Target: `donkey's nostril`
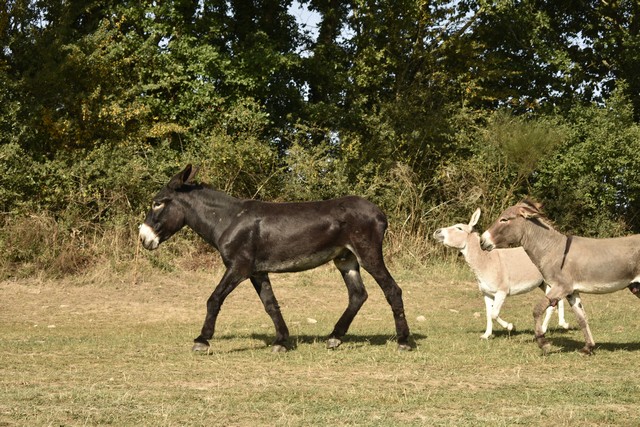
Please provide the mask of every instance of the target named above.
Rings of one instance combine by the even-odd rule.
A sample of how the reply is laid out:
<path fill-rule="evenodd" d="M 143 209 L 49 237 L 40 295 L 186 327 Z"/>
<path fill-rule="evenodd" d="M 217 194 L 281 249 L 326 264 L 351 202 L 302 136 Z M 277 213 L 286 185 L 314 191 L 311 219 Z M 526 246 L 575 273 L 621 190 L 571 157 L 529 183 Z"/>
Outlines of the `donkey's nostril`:
<path fill-rule="evenodd" d="M 439 229 L 435 231 L 432 236 L 433 238 L 439 241 L 443 241 L 444 239 L 443 232 L 442 234 L 442 229 Z"/>
<path fill-rule="evenodd" d="M 159 245 L 160 241 L 159 236 L 155 233 L 153 229 L 146 224 L 142 224 L 139 228 L 139 238 L 142 243 L 143 247 L 150 250 L 156 249 Z"/>
<path fill-rule="evenodd" d="M 494 249 L 494 244 L 489 241 L 483 236 L 482 236 L 480 240 L 480 245 L 483 250 L 490 251 Z"/>

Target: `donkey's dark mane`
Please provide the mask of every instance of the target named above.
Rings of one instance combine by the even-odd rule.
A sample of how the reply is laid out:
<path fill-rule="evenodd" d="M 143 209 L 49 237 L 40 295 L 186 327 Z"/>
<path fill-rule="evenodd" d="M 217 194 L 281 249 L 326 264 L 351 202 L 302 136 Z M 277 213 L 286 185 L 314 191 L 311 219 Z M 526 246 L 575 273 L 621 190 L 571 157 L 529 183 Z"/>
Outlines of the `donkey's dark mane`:
<path fill-rule="evenodd" d="M 543 204 L 536 201 L 530 198 L 524 198 L 520 203 L 520 205 L 523 205 L 528 208 L 535 211 L 538 215 L 538 217 L 531 219 L 532 222 L 545 228 L 549 228 L 553 230 L 557 230 L 555 224 L 546 214 L 543 210 Z"/>

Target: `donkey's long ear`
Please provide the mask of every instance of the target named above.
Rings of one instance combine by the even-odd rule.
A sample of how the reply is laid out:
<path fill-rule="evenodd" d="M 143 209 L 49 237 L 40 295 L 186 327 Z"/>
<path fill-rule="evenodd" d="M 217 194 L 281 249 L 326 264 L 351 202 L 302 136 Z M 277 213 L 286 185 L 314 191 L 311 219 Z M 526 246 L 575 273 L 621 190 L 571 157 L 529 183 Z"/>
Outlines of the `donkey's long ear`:
<path fill-rule="evenodd" d="M 188 164 L 183 171 L 180 172 L 173 177 L 168 184 L 168 188 L 175 190 L 181 187 L 183 184 L 188 183 L 194 178 L 199 168 L 193 168 L 191 164 Z"/>
<path fill-rule="evenodd" d="M 185 169 L 183 172 L 184 183 L 191 183 L 193 179 L 194 179 L 200 168 L 199 166 L 192 167 L 190 163 Z M 188 174 L 187 172 L 187 168 L 189 169 Z"/>
<path fill-rule="evenodd" d="M 472 216 L 469 223 L 469 226 L 473 227 L 477 224 L 481 214 L 481 209 L 479 208 L 478 207 Z"/>

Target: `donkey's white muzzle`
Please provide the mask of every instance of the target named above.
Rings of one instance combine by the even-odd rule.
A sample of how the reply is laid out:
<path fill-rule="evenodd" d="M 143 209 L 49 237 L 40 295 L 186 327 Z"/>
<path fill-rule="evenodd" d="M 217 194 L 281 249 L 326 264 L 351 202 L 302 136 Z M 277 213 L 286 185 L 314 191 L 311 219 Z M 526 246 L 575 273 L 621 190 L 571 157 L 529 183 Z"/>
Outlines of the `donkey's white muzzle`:
<path fill-rule="evenodd" d="M 485 231 L 482 235 L 480 241 L 481 248 L 486 251 L 490 251 L 494 249 L 495 245 L 492 240 L 491 234 L 487 231 Z"/>
<path fill-rule="evenodd" d="M 139 228 L 139 238 L 142 243 L 143 247 L 149 250 L 154 250 L 159 246 L 160 242 L 160 238 L 151 227 L 146 224 L 142 224 Z"/>

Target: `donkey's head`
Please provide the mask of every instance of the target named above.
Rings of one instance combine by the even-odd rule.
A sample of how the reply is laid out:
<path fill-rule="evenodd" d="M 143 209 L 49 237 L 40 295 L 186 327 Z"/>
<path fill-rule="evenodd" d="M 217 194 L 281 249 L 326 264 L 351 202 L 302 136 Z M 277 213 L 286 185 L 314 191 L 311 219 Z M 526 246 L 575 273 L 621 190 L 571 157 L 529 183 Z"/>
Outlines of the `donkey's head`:
<path fill-rule="evenodd" d="M 449 227 L 439 229 L 434 232 L 433 238 L 441 242 L 446 246 L 462 250 L 466 248 L 468 236 L 473 232 L 474 227 L 477 223 L 481 214 L 480 208 L 478 208 L 472 216 L 468 224 L 463 224 L 461 223 L 453 225 Z"/>
<path fill-rule="evenodd" d="M 146 249 L 153 250 L 157 248 L 161 242 L 165 241 L 185 225 L 185 217 L 184 206 L 179 202 L 178 198 L 185 185 L 191 182 L 198 170 L 189 164 L 184 170 L 173 177 L 165 187 L 161 189 L 153 199 L 150 210 L 147 214 L 144 222 L 139 226 L 139 237 L 143 245 Z"/>
<path fill-rule="evenodd" d="M 543 217 L 541 204 L 526 199 L 516 205 L 508 208 L 500 214 L 499 218 L 481 235 L 481 245 L 484 250 L 490 251 L 496 248 L 504 248 L 520 246 L 524 235 L 526 221 L 531 220 L 536 220 Z"/>

